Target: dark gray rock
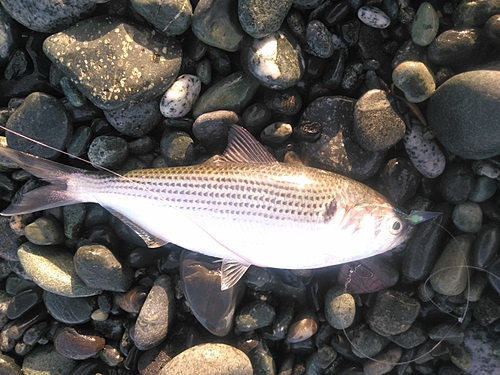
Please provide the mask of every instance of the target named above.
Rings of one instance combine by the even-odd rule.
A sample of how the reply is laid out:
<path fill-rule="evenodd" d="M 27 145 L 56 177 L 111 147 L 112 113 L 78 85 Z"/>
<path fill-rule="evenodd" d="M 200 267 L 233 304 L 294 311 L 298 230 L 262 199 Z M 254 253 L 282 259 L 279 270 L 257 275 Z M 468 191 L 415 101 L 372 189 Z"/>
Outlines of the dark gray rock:
<path fill-rule="evenodd" d="M 343 293 L 343 288 L 339 286 L 333 287 L 328 290 L 325 296 L 325 316 L 329 324 L 336 329 L 345 329 L 351 326 L 354 321 L 356 310 L 356 305 L 353 296 L 347 293 Z"/>
<path fill-rule="evenodd" d="M 81 229 L 83 226 L 86 214 L 86 207 L 84 203 L 78 203 L 63 207 L 64 235 L 69 239 L 76 239 L 79 234 Z"/>
<path fill-rule="evenodd" d="M 192 129 L 193 135 L 197 138 L 209 153 L 222 153 L 227 143 L 228 132 L 229 126 L 240 123 L 239 117 L 234 111 L 221 110 L 205 113 L 197 117 L 193 124 Z"/>
<path fill-rule="evenodd" d="M 109 123 L 119 132 L 132 137 L 141 137 L 153 130 L 162 118 L 159 108 L 157 99 L 150 101 L 136 104 L 123 109 L 113 110 L 108 110 L 104 111 L 104 114 Z"/>
<path fill-rule="evenodd" d="M 15 35 L 15 24 L 10 16 L 7 14 L 3 8 L 0 8 L 0 35 L 2 35 L 2 39 L 0 41 L 0 66 L 4 66 L 8 63 L 11 56 L 16 46 Z"/>
<path fill-rule="evenodd" d="M 306 40 L 308 47 L 308 52 L 315 56 L 322 58 L 328 58 L 332 56 L 335 47 L 332 34 L 326 27 L 323 23 L 317 20 L 314 20 L 308 23 L 306 31 Z"/>
<path fill-rule="evenodd" d="M 468 166 L 464 164 L 460 164 L 452 163 L 447 166 L 443 173 L 439 178 L 437 186 L 437 190 L 444 199 L 450 203 L 457 204 L 465 202 L 474 185 L 474 175 Z"/>
<path fill-rule="evenodd" d="M 268 304 L 262 301 L 253 301 L 243 306 L 241 310 L 235 318 L 235 324 L 237 329 L 241 332 L 248 332 L 256 329 L 265 327 L 271 324 L 274 319 L 276 315 L 274 308 Z"/>
<path fill-rule="evenodd" d="M 350 340 L 352 351 L 354 355 L 360 358 L 373 357 L 382 351 L 390 342 L 388 338 L 384 337 L 370 329 L 365 325 L 358 326 L 350 332 Z"/>
<path fill-rule="evenodd" d="M 190 24 L 193 11 L 190 0 L 153 0 L 149 1 L 131 0 L 130 2 L 134 9 L 156 28 L 165 35 L 179 35 L 185 32 L 188 28 Z"/>
<path fill-rule="evenodd" d="M 91 315 L 95 308 L 95 304 L 93 298 L 72 298 L 59 295 L 53 293 L 45 292 L 43 296 L 46 307 L 51 316 L 58 321 L 63 323 L 72 325 L 77 324 L 81 324 L 90 321 Z"/>
<path fill-rule="evenodd" d="M 456 25 L 473 26 L 478 26 L 482 25 L 492 16 L 500 13 L 500 1 L 496 0 L 466 0 L 461 2 L 453 14 L 453 19 Z"/>
<path fill-rule="evenodd" d="M 195 159 L 194 143 L 191 137 L 187 133 L 180 131 L 167 131 L 162 136 L 160 143 L 160 149 L 167 165 L 171 166 L 192 165 Z"/>
<path fill-rule="evenodd" d="M 124 139 L 117 136 L 109 136 L 103 135 L 95 138 L 89 146 L 88 157 L 90 162 L 96 165 L 108 168 L 114 168 L 118 167 L 127 159 L 129 151 L 127 142 Z"/>
<path fill-rule="evenodd" d="M 98 17 L 85 20 L 61 33 L 52 35 L 45 40 L 43 47 L 46 54 L 59 69 L 75 83 L 79 90 L 99 108 L 109 110 L 125 107 L 128 104 L 149 101 L 164 92 L 176 78 L 180 68 L 182 54 L 179 44 L 174 38 L 163 36 L 146 27 L 134 25 L 118 19 L 109 17 Z"/>
<path fill-rule="evenodd" d="M 417 191 L 420 181 L 420 175 L 413 165 L 408 159 L 402 157 L 398 158 L 390 159 L 380 173 L 378 183 L 379 188 L 378 191 L 386 197 L 391 202 L 395 205 L 400 206 L 414 196 Z"/>
<path fill-rule="evenodd" d="M 278 30 L 283 22 L 292 4 L 293 0 L 285 0 L 277 2 L 272 0 L 242 0 L 238 2 L 238 17 L 243 30 L 248 34 L 254 38 L 260 38 Z"/>
<path fill-rule="evenodd" d="M 480 230 L 477 234 L 473 244 L 471 256 L 471 264 L 480 268 L 486 268 L 496 256 L 500 247 L 500 225 L 495 222 L 491 222 L 482 226 Z"/>
<path fill-rule="evenodd" d="M 497 14 L 490 17 L 484 26 L 484 31 L 489 41 L 495 45 L 497 49 L 500 47 L 500 15 Z"/>
<path fill-rule="evenodd" d="M 93 357 L 97 354 L 104 348 L 106 341 L 98 332 L 85 330 L 85 331 L 72 327 L 65 327 L 57 330 L 54 336 L 54 346 L 58 353 L 59 353 L 65 357 L 76 360 L 82 360 Z"/>
<path fill-rule="evenodd" d="M 54 345 L 50 344 L 46 345 L 41 345 L 37 347 L 32 351 L 26 355 L 23 361 L 22 368 L 23 374 L 28 375 L 43 374 L 44 372 L 49 374 L 54 373 L 61 375 L 69 375 L 73 374 L 73 369 L 78 365 L 76 361 L 63 356 L 56 351 Z"/>
<path fill-rule="evenodd" d="M 6 355 L 2 354 L 0 354 L 0 372 L 5 375 L 23 375 L 23 373 L 21 369 L 17 364 L 14 359 Z"/>
<path fill-rule="evenodd" d="M 0 243 L 0 257 L 6 260 L 17 261 L 19 260 L 17 253 L 18 247 L 25 241 L 20 234 L 14 234 L 9 224 L 10 218 L 2 216 L 0 219 L 0 236 L 3 240 Z"/>

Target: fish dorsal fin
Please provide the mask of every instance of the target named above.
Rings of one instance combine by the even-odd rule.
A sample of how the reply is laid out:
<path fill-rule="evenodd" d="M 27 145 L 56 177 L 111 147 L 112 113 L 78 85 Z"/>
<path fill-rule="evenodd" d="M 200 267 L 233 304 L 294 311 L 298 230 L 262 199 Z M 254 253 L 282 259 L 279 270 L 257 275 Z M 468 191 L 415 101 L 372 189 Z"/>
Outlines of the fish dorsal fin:
<path fill-rule="evenodd" d="M 242 263 L 241 262 L 227 259 L 223 259 L 221 267 L 221 290 L 225 290 L 229 289 L 235 285 L 243 276 L 250 265 Z"/>
<path fill-rule="evenodd" d="M 245 129 L 237 125 L 233 125 L 229 127 L 228 141 L 228 145 L 224 153 L 220 156 L 209 159 L 206 163 L 224 164 L 225 163 L 256 163 L 263 164 L 278 163 L 276 159 Z"/>

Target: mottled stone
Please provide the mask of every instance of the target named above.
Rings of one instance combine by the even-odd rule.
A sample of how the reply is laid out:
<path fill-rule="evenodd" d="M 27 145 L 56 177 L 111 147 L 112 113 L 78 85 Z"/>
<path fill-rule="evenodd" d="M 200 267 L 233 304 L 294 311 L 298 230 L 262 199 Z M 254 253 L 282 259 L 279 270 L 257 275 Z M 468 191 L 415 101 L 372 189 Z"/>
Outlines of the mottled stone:
<path fill-rule="evenodd" d="M 185 116 L 190 112 L 200 93 L 201 89 L 201 82 L 199 78 L 190 74 L 184 74 L 177 78 L 170 88 L 163 94 L 160 104 L 160 110 L 163 116 L 167 118 L 179 118 Z"/>
<path fill-rule="evenodd" d="M 407 100 L 412 103 L 419 103 L 424 101 L 430 97 L 434 92 L 436 87 L 433 75 L 424 63 L 416 61 L 404 61 L 395 68 L 392 74 L 392 78 L 395 86 L 402 90 Z"/>
<path fill-rule="evenodd" d="M 483 215 L 482 211 L 480 207 L 477 203 L 467 201 L 457 205 L 454 209 L 452 213 L 452 219 L 454 224 L 457 228 L 463 232 L 468 233 L 477 233 L 481 228 L 483 219 Z"/>
<path fill-rule="evenodd" d="M 283 0 L 278 2 L 271 0 L 240 0 L 238 3 L 238 17 L 242 27 L 245 32 L 254 38 L 260 38 L 278 30 L 283 22 L 294 0 Z"/>
<path fill-rule="evenodd" d="M 131 0 L 130 2 L 133 8 L 157 29 L 165 35 L 179 35 L 185 32 L 188 28 L 190 24 L 193 11 L 190 0 L 153 0 L 149 1 L 139 0 Z"/>
<path fill-rule="evenodd" d="M 109 123 L 119 132 L 126 135 L 134 137 L 141 137 L 145 135 L 155 128 L 162 118 L 158 106 L 158 102 L 155 98 L 155 100 L 139 103 L 115 110 L 105 110 L 104 114 Z"/>
<path fill-rule="evenodd" d="M 13 358 L 3 354 L 0 354 L 0 372 L 4 375 L 23 375 L 23 373 L 21 369 L 16 363 Z"/>
<path fill-rule="evenodd" d="M 93 300 L 89 298 L 73 298 L 61 296 L 53 293 L 45 292 L 44 295 L 44 301 L 48 311 L 55 319 L 63 323 L 70 324 L 81 324 L 90 321 L 91 315 L 94 308 Z"/>
<path fill-rule="evenodd" d="M 276 315 L 274 308 L 268 304 L 262 301 L 253 301 L 243 306 L 239 314 L 235 317 L 235 321 L 236 327 L 239 331 L 243 332 L 247 332 L 270 325 L 274 319 Z"/>
<path fill-rule="evenodd" d="M 328 322 L 334 329 L 345 329 L 351 326 L 354 320 L 356 309 L 355 301 L 351 294 L 345 293 L 344 294 L 340 288 L 331 287 L 325 296 L 325 315 Z"/>
<path fill-rule="evenodd" d="M 194 143 L 191 137 L 187 133 L 180 131 L 167 131 L 162 136 L 160 143 L 160 149 L 165 161 L 168 166 L 190 165 L 195 161 L 194 147 Z"/>
<path fill-rule="evenodd" d="M 65 239 L 64 233 L 62 229 L 61 224 L 52 216 L 45 216 L 40 218 L 39 218 L 32 223 L 26 226 L 24 230 L 26 238 L 31 242 L 38 245 L 54 245 L 61 244 Z"/>
<path fill-rule="evenodd" d="M 8 63 L 11 56 L 14 52 L 16 45 L 15 34 L 16 28 L 15 23 L 13 20 L 6 12 L 3 8 L 0 8 L 0 66 L 3 67 Z"/>
<path fill-rule="evenodd" d="M 116 168 L 124 162 L 128 156 L 129 151 L 127 142 L 122 137 L 107 135 L 103 135 L 95 138 L 91 143 L 88 150 L 88 155 L 89 161 L 93 164 L 109 168 Z"/>
<path fill-rule="evenodd" d="M 23 375 L 39 375 L 46 374 L 69 375 L 73 374 L 73 370 L 76 366 L 78 362 L 63 356 L 56 351 L 53 345 L 50 344 L 46 345 L 39 345 L 32 351 L 25 356 L 22 366 Z"/>
<path fill-rule="evenodd" d="M 439 17 L 433 6 L 427 2 L 423 2 L 419 7 L 415 15 L 411 28 L 411 33 L 412 41 L 416 44 L 420 46 L 426 46 L 430 44 L 434 39 L 438 33 L 439 25 Z"/>
<path fill-rule="evenodd" d="M 365 24 L 371 27 L 379 29 L 383 29 L 388 27 L 391 23 L 390 19 L 383 11 L 378 8 L 371 6 L 363 6 L 359 8 L 357 14 L 359 19 Z"/>
<path fill-rule="evenodd" d="M 465 0 L 461 1 L 453 15 L 453 19 L 457 25 L 475 26 L 483 25 L 492 15 L 500 13 L 500 0 Z"/>

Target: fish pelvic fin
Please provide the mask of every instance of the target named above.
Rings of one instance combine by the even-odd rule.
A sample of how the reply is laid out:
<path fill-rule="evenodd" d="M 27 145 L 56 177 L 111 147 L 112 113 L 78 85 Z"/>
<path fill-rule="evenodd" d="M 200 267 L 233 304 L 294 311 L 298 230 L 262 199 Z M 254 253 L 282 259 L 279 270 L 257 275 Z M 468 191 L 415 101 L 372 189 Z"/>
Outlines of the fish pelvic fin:
<path fill-rule="evenodd" d="M 58 163 L 9 148 L 5 147 L 0 147 L 0 157 L 4 157 L 16 163 L 19 167 L 44 180 L 52 184 L 35 189 L 23 195 L 16 201 L 12 202 L 10 206 L 0 214 L 4 216 L 10 216 L 29 213 L 46 209 L 68 205 L 81 202 L 67 191 L 68 181 L 76 174 L 84 174 L 86 171 Z"/>
<path fill-rule="evenodd" d="M 223 259 L 221 267 L 221 291 L 226 290 L 231 288 L 236 285 L 238 281 L 242 278 L 246 271 L 250 266 L 249 264 L 245 264 L 238 261 L 227 259 Z"/>

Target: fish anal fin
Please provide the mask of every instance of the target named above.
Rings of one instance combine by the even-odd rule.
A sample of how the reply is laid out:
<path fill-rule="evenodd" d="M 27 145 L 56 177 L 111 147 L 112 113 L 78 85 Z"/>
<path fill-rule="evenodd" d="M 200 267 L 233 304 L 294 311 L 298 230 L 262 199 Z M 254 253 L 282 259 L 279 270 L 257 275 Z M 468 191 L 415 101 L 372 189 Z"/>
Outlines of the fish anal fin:
<path fill-rule="evenodd" d="M 125 216 L 115 210 L 108 207 L 105 207 L 109 212 L 119 219 L 124 223 L 140 237 L 146 244 L 150 248 L 157 248 L 163 246 L 168 243 L 168 242 L 151 234 L 136 224 L 131 220 Z"/>
<path fill-rule="evenodd" d="M 250 265 L 236 261 L 227 259 L 223 259 L 221 267 L 221 290 L 225 290 L 229 289 L 235 285 L 243 276 Z"/>
<path fill-rule="evenodd" d="M 222 155 L 211 158 L 204 163 L 209 164 L 215 164 L 219 165 L 227 163 L 242 163 L 247 164 L 251 163 L 270 164 L 278 163 L 274 156 L 245 129 L 237 125 L 233 125 L 229 128 L 228 141 L 228 146 Z"/>

